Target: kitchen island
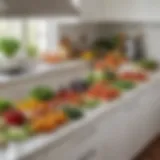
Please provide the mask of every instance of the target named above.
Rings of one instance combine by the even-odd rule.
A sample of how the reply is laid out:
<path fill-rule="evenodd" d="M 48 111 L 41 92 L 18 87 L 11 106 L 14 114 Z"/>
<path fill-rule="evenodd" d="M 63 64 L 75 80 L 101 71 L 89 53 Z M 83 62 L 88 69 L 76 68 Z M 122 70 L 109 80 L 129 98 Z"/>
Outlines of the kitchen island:
<path fill-rule="evenodd" d="M 135 155 L 143 149 L 147 143 L 159 133 L 160 125 L 160 115 L 159 117 L 160 109 L 160 93 L 159 95 L 160 87 L 160 72 L 157 72 L 150 76 L 150 79 L 147 83 L 141 84 L 136 88 L 123 94 L 120 98 L 112 102 L 106 102 L 102 103 L 99 107 L 91 111 L 86 112 L 85 116 L 80 120 L 76 122 L 71 123 L 61 128 L 55 132 L 45 135 L 34 137 L 25 142 L 15 143 L 9 143 L 8 148 L 3 152 L 1 152 L 1 158 L 3 155 L 3 160 L 48 160 L 52 159 L 63 160 L 67 159 L 74 160 L 107 160 L 105 159 L 114 160 L 128 160 L 132 159 Z"/>

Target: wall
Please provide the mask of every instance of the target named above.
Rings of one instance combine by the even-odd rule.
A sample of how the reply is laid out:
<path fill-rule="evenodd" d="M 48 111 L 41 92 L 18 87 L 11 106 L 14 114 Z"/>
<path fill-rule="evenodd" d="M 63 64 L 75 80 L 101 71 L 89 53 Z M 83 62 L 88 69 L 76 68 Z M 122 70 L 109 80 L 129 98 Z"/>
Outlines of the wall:
<path fill-rule="evenodd" d="M 149 57 L 156 59 L 160 61 L 160 49 L 159 45 L 160 31 L 160 24 L 156 23 L 145 23 L 147 24 L 141 23 L 99 23 L 97 24 L 93 23 L 88 23 L 82 24 L 79 22 L 78 22 L 74 24 L 61 24 L 58 29 L 59 37 L 62 35 L 66 35 L 70 37 L 73 41 L 76 41 L 78 38 L 80 34 L 88 34 L 90 42 L 97 38 L 98 37 L 110 36 L 118 33 L 123 32 L 127 33 L 129 36 L 133 37 L 138 34 L 141 33 L 143 33 L 144 37 L 144 43 L 146 54 Z"/>
<path fill-rule="evenodd" d="M 76 22 L 78 23 L 70 24 L 63 24 L 59 25 L 59 37 L 63 36 L 64 35 L 70 37 L 71 40 L 76 42 L 77 41 L 78 41 L 79 36 L 85 34 L 89 35 L 88 36 L 89 43 L 90 42 L 92 42 L 98 35 L 98 24 L 87 23 L 83 24 L 84 23 Z"/>
<path fill-rule="evenodd" d="M 160 24 L 156 23 L 158 24 L 152 23 L 148 24 L 136 23 L 124 24 L 125 23 L 121 24 L 100 24 L 99 27 L 98 35 L 101 36 L 108 36 L 116 34 L 114 33 L 124 32 L 133 37 L 138 34 L 141 33 L 143 33 L 144 37 L 144 41 L 145 51 L 148 57 L 150 57 L 156 59 L 160 61 L 160 49 L 159 45 L 160 31 Z"/>

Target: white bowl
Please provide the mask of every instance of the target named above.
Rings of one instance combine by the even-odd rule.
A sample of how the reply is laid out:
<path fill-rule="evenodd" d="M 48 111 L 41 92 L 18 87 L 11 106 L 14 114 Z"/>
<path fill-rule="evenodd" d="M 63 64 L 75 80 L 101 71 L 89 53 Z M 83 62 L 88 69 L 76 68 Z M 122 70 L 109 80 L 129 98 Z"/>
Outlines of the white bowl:
<path fill-rule="evenodd" d="M 10 57 L 5 57 L 4 55 L 0 54 L 0 72 L 6 72 L 18 69 L 22 69 L 21 68 L 23 69 L 33 67 L 33 65 L 36 65 L 37 63 L 35 59 L 28 58 L 28 57 L 23 54 L 18 54 L 17 56 L 9 58 Z"/>

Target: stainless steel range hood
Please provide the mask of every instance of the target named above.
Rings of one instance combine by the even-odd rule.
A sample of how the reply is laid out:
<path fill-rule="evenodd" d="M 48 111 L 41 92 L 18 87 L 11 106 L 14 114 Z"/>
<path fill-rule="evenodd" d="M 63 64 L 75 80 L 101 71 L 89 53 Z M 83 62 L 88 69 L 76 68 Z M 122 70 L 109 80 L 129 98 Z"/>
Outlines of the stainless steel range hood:
<path fill-rule="evenodd" d="M 5 0 L 5 5 L 6 3 L 7 9 L 0 15 L 9 16 L 54 16 L 71 16 L 79 14 L 76 8 L 72 2 L 72 0 Z"/>

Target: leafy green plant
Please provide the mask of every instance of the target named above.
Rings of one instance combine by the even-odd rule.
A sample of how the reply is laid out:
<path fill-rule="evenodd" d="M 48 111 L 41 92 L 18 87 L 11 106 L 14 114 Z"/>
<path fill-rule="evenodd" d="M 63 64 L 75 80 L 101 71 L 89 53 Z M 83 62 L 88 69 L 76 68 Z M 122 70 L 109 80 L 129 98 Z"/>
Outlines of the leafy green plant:
<path fill-rule="evenodd" d="M 0 50 L 2 53 L 3 54 L 7 57 L 13 57 L 17 54 L 21 44 L 20 45 L 20 41 L 14 38 L 10 37 L 3 37 L 5 38 L 1 38 L 0 41 Z"/>

